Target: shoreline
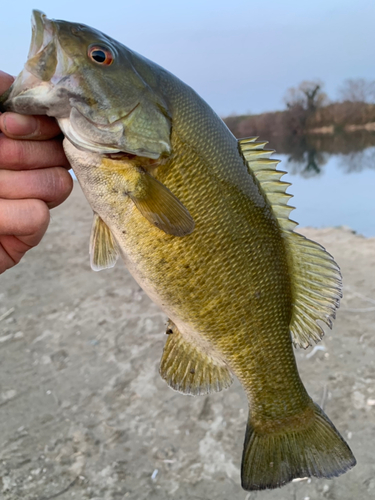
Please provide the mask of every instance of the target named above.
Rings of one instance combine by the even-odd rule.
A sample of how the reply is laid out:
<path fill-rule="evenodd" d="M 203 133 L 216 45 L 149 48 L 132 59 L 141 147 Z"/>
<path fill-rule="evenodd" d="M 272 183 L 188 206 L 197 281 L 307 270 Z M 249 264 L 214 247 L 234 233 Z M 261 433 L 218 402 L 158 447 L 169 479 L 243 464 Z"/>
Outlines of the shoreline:
<path fill-rule="evenodd" d="M 349 124 L 344 126 L 344 131 L 348 133 L 360 131 L 375 132 L 375 122 L 370 122 L 365 124 L 359 125 L 355 125 Z M 328 125 L 330 126 L 319 127 L 307 129 L 305 132 L 306 135 L 311 134 L 335 134 L 335 125 Z"/>

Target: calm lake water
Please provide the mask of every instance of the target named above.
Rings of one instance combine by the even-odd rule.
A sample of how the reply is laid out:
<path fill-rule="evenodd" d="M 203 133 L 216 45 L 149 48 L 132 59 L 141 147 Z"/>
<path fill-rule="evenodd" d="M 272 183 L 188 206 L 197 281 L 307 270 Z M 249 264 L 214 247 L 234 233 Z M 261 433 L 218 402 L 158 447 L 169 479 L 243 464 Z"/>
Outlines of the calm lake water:
<path fill-rule="evenodd" d="M 358 152 L 347 154 L 335 154 L 321 153 L 319 168 L 308 168 L 308 164 L 290 160 L 290 156 L 281 154 L 273 155 L 282 160 L 278 168 L 289 172 L 281 179 L 293 184 L 288 189 L 289 193 L 294 195 L 289 204 L 296 207 L 290 217 L 302 226 L 322 227 L 333 226 L 346 226 L 367 237 L 375 237 L 375 147 L 370 147 Z"/>

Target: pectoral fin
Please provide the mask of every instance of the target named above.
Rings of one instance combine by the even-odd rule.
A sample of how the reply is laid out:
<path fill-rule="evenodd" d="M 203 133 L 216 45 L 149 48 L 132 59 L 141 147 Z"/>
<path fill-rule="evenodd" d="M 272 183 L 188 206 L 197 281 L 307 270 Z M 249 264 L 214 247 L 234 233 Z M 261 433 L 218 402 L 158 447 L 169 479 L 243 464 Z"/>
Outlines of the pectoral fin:
<path fill-rule="evenodd" d="M 143 173 L 141 181 L 138 186 L 137 190 L 133 193 L 128 194 L 140 212 L 149 222 L 165 232 L 165 233 L 177 236 L 184 236 L 190 234 L 194 229 L 195 224 L 189 212 L 184 206 L 163 184 L 147 173 Z"/>
<path fill-rule="evenodd" d="M 119 254 L 119 250 L 116 242 L 109 228 L 95 212 L 94 215 L 90 240 L 90 260 L 91 268 L 95 271 L 99 271 L 108 268 L 114 267 L 117 261 Z"/>
<path fill-rule="evenodd" d="M 144 168 L 134 164 L 134 161 L 116 160 L 104 158 L 101 165 L 102 170 L 109 176 L 109 182 L 114 182 L 113 179 L 116 179 L 116 188 L 121 191 L 132 200 L 135 205 L 142 215 L 152 224 L 168 234 L 181 237 L 189 234 L 194 230 L 195 224 L 193 219 L 187 209 L 171 191 L 154 177 Z"/>

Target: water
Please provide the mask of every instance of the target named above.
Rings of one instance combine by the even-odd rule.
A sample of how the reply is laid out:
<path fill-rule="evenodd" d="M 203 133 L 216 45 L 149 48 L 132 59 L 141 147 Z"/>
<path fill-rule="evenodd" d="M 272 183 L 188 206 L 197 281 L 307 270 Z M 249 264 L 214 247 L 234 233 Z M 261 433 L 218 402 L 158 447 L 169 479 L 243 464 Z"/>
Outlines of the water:
<path fill-rule="evenodd" d="M 288 203 L 298 208 L 292 212 L 291 217 L 302 226 L 323 227 L 348 226 L 358 233 L 368 237 L 375 237 L 375 147 L 370 147 L 358 152 L 347 154 L 321 154 L 321 161 L 317 169 L 313 167 L 307 168 L 308 164 L 291 160 L 289 155 L 277 155 L 282 161 L 278 168 L 289 172 L 282 179 L 293 184 L 287 191 L 295 196 Z"/>

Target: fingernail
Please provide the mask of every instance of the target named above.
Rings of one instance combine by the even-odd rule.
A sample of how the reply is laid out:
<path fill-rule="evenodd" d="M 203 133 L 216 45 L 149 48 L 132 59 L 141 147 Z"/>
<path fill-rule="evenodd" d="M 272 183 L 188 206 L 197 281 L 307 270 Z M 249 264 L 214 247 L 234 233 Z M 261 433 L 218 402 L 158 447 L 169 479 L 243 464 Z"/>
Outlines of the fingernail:
<path fill-rule="evenodd" d="M 4 123 L 5 133 L 13 136 L 17 136 L 21 138 L 26 138 L 32 136 L 37 132 L 38 124 L 37 120 L 33 116 L 29 116 L 13 113 L 7 113 L 4 117 Z"/>

